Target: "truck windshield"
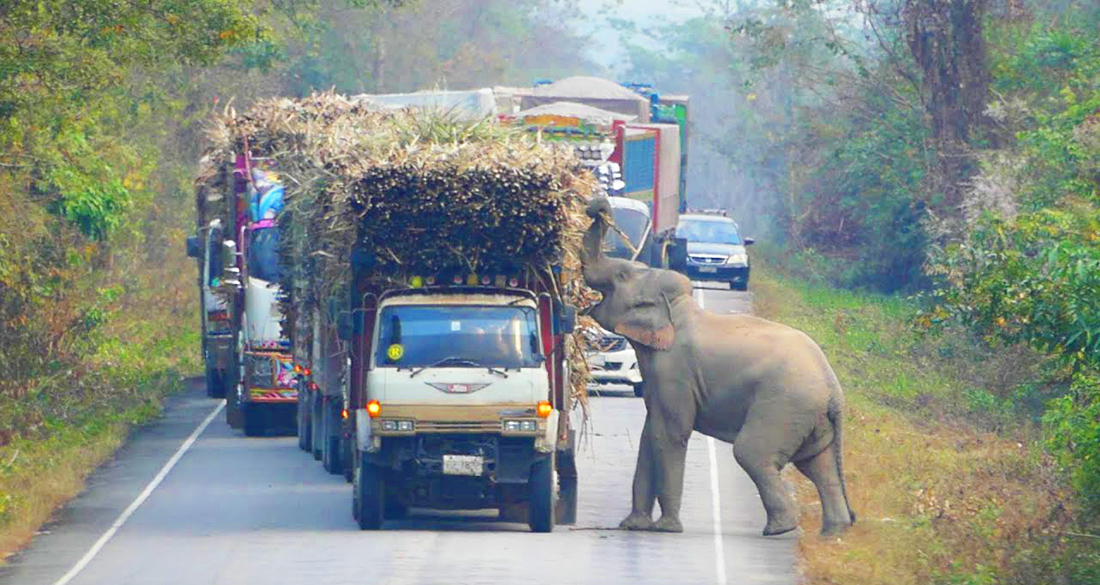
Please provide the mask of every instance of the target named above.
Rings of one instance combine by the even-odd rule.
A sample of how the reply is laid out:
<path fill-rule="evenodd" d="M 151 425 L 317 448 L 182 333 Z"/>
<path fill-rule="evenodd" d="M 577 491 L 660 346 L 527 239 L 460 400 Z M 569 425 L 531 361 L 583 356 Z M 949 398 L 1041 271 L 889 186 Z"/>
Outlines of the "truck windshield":
<path fill-rule="evenodd" d="M 250 230 L 247 251 L 248 272 L 250 276 L 269 282 L 279 282 L 281 275 L 281 268 L 279 260 L 278 247 L 279 228 L 274 226 Z"/>
<path fill-rule="evenodd" d="M 635 209 L 619 207 L 613 207 L 613 218 L 617 226 L 628 236 L 633 246 L 637 249 L 641 247 L 644 234 L 649 218 L 647 214 Z M 607 255 L 615 258 L 632 259 L 631 252 L 622 239 L 614 230 L 609 230 L 605 238 L 605 248 L 608 248 Z"/>
<path fill-rule="evenodd" d="M 436 306 L 410 305 L 385 307 L 381 312 L 379 334 L 376 352 L 376 363 L 382 366 L 413 367 L 430 366 L 445 360 L 449 363 L 444 367 L 492 367 L 509 368 L 534 367 L 539 365 L 536 311 L 529 307 L 503 306 Z"/>
<path fill-rule="evenodd" d="M 689 242 L 742 245 L 742 240 L 734 224 L 730 221 L 721 221 L 705 220 L 703 221 L 680 221 L 676 231 L 676 236 L 685 239 Z"/>

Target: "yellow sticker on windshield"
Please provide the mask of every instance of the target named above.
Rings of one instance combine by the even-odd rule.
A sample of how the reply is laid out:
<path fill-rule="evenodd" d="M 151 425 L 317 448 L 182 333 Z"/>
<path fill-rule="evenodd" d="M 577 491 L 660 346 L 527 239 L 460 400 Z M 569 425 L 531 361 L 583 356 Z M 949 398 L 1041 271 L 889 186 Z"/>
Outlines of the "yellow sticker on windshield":
<path fill-rule="evenodd" d="M 398 361 L 402 358 L 404 354 L 404 350 L 403 345 L 399 344 L 393 344 L 388 347 L 387 356 L 389 360 L 394 362 Z"/>

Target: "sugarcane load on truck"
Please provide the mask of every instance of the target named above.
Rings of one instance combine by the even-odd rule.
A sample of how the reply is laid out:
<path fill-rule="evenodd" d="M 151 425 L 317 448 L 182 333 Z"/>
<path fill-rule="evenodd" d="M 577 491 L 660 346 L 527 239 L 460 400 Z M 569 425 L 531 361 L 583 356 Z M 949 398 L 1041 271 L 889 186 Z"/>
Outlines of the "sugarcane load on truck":
<path fill-rule="evenodd" d="M 362 529 L 376 529 L 414 507 L 449 509 L 496 508 L 506 518 L 525 519 L 536 532 L 576 520 L 576 477 L 573 405 L 583 398 L 587 380 L 579 334 L 575 335 L 576 308 L 592 300 L 582 281 L 579 251 L 586 220 L 583 206 L 596 187 L 596 178 L 582 170 L 571 149 L 536 142 L 528 133 L 486 120 L 469 122 L 430 112 L 390 109 L 332 94 L 317 94 L 306 99 L 262 101 L 241 116 L 230 111 L 215 124 L 210 159 L 231 166 L 238 154 L 279 175 L 285 188 L 285 207 L 278 216 L 283 326 L 290 339 L 301 384 L 340 387 L 340 412 L 321 427 L 339 426 L 332 456 L 343 458 L 353 483 L 354 516 Z"/>

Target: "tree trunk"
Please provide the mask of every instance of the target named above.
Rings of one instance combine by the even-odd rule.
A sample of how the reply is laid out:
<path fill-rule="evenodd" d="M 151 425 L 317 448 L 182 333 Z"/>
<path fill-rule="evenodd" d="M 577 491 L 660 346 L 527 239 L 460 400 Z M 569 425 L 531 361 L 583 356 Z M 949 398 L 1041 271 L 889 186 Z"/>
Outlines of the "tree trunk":
<path fill-rule="evenodd" d="M 983 34 L 983 19 L 988 9 L 989 0 L 906 0 L 903 13 L 906 30 L 906 39 L 912 55 L 923 72 L 923 88 L 926 94 L 926 113 L 930 121 L 934 145 L 938 158 L 937 165 L 929 184 L 929 207 L 936 216 L 951 223 L 961 218 L 960 206 L 968 181 L 977 170 L 977 164 L 969 145 L 980 131 L 989 92 L 990 76 Z"/>

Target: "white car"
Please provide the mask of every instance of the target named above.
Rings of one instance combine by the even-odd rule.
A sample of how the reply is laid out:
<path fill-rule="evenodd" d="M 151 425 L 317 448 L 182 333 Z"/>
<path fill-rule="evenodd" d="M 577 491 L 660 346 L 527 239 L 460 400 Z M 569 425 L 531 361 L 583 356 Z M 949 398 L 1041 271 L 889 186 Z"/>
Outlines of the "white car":
<path fill-rule="evenodd" d="M 590 370 L 592 383 L 604 385 L 628 385 L 632 387 L 636 396 L 641 397 L 643 393 L 642 378 L 638 365 L 636 355 L 632 347 L 624 337 L 599 328 L 598 333 L 599 337 L 593 341 L 597 349 L 586 356 L 586 360 Z"/>

